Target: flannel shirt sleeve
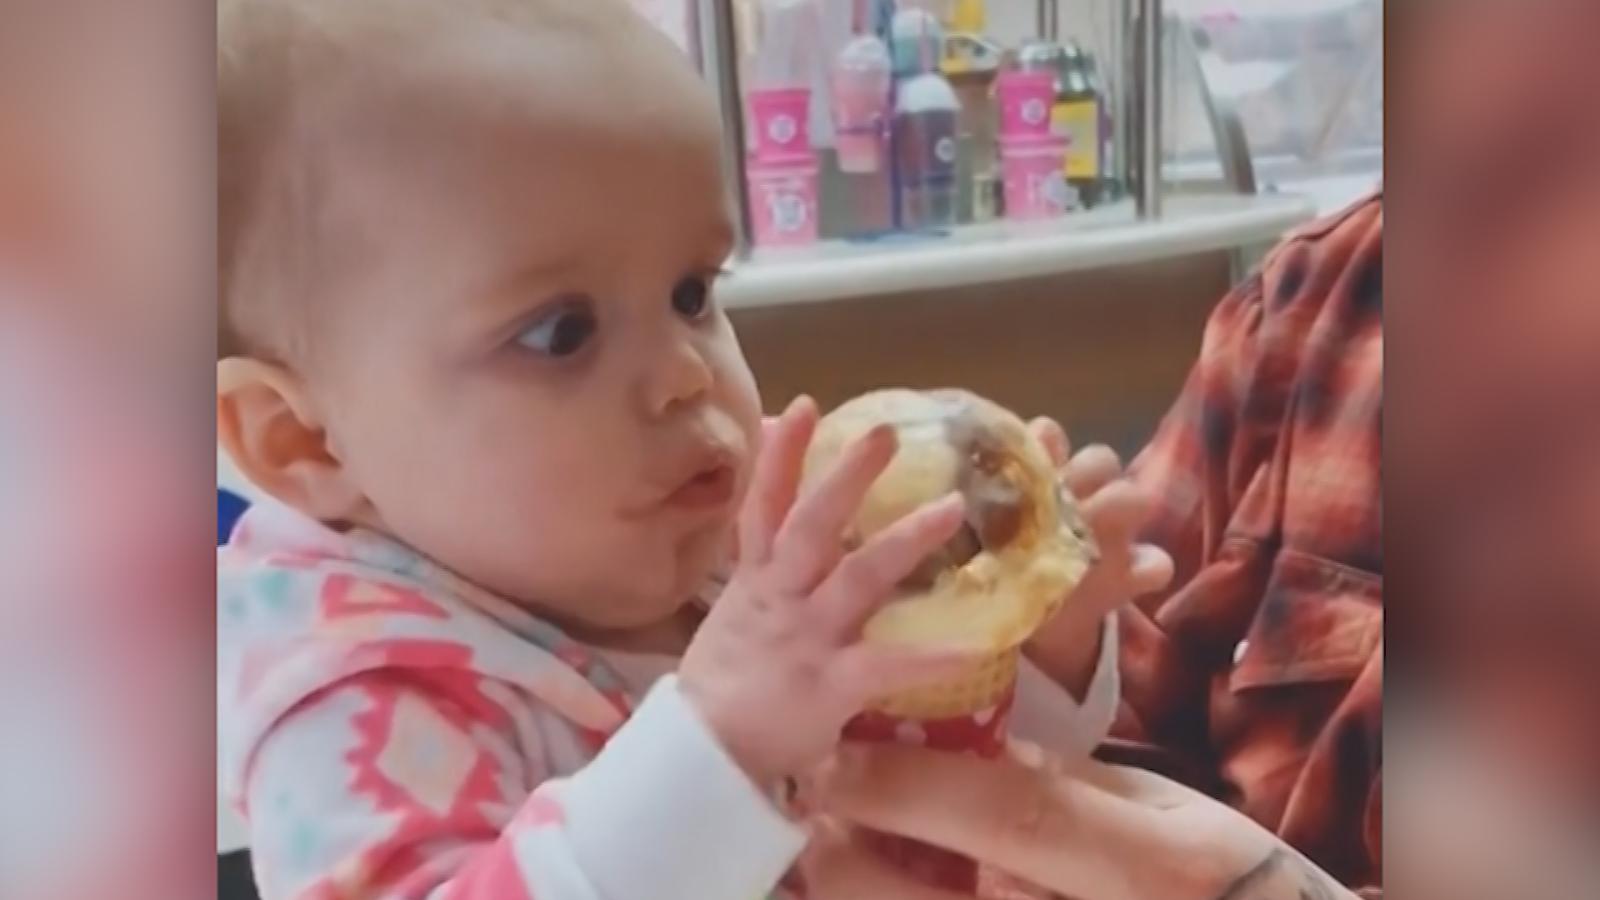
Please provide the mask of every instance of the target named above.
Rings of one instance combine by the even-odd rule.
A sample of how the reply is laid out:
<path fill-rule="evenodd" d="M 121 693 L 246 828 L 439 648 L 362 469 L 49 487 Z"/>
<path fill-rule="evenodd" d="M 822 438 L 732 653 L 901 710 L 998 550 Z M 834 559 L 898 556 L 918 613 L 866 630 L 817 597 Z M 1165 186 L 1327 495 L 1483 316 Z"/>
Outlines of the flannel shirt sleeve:
<path fill-rule="evenodd" d="M 1158 501 L 1142 538 L 1165 548 L 1175 560 L 1175 577 L 1167 590 L 1118 611 L 1123 703 L 1102 757 L 1154 769 L 1226 801 L 1273 830 L 1347 884 L 1363 888 L 1380 882 L 1382 543 L 1380 493 L 1382 321 L 1381 194 L 1296 231 L 1218 305 L 1207 324 L 1199 355 L 1176 402 L 1129 471 Z"/>

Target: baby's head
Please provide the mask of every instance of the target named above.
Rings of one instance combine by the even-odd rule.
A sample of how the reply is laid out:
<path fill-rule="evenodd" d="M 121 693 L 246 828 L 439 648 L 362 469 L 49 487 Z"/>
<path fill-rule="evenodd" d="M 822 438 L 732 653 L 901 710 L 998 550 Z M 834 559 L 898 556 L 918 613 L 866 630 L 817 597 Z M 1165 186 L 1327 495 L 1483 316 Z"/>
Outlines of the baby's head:
<path fill-rule="evenodd" d="M 587 0 L 225 0 L 219 4 L 219 435 L 243 472 L 266 491 L 324 522 L 382 530 L 480 585 L 581 629 L 627 629 L 661 621 L 689 597 L 720 556 L 735 505 L 743 492 L 761 421 L 756 387 L 731 328 L 708 291 L 732 244 L 719 164 L 718 118 L 683 53 L 618 2 Z"/>

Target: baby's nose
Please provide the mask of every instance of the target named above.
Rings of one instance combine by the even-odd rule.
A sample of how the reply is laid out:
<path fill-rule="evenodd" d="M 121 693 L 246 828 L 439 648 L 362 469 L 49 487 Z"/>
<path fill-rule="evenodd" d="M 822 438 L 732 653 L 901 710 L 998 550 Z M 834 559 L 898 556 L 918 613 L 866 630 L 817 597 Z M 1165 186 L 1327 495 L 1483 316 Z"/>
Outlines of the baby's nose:
<path fill-rule="evenodd" d="M 692 340 L 684 339 L 671 342 L 661 350 L 643 372 L 641 388 L 647 410 L 651 416 L 665 415 L 684 405 L 697 401 L 707 394 L 715 382 L 715 373 L 705 353 Z"/>

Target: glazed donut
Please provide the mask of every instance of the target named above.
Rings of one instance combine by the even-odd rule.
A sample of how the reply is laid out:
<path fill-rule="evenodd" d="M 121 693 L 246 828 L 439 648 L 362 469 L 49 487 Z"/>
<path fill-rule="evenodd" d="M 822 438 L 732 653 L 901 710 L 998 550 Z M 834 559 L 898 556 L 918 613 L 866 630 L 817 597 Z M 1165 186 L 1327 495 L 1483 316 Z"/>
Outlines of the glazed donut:
<path fill-rule="evenodd" d="M 1096 546 L 1071 496 L 1063 489 L 1047 450 L 1016 414 L 967 391 L 890 389 L 867 393 L 844 404 L 821 419 L 805 462 L 805 479 L 816 477 L 854 441 L 881 424 L 892 425 L 900 441 L 894 458 L 871 488 L 843 541 L 854 546 L 922 505 L 958 490 L 966 500 L 966 521 L 962 530 L 900 585 L 900 593 L 867 622 L 863 633 L 868 640 L 924 646 L 973 649 L 997 654 L 1017 648 L 1052 614 L 1097 557 Z"/>

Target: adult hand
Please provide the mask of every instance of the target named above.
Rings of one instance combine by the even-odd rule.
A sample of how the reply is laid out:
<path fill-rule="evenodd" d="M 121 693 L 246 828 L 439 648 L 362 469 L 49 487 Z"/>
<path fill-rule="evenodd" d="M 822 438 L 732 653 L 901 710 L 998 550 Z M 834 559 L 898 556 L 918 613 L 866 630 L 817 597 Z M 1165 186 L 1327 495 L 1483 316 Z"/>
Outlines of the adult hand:
<path fill-rule="evenodd" d="M 1085 761 L 1066 766 L 1029 747 L 1017 747 L 1012 758 L 994 761 L 900 745 L 851 745 L 841 748 L 829 772 L 817 783 L 813 803 L 842 822 L 911 838 L 959 852 L 1064 896 L 1087 900 L 1353 900 L 1354 896 L 1276 837 L 1240 813 L 1204 795 L 1150 772 Z M 833 850 L 832 861 L 847 863 L 834 872 L 826 900 L 872 896 L 926 899 L 954 896 L 915 888 L 860 860 L 858 852 Z M 851 879 L 877 887 L 879 894 L 851 884 Z"/>
<path fill-rule="evenodd" d="M 1163 549 L 1135 541 L 1154 510 L 1155 497 L 1125 477 L 1120 457 L 1106 445 L 1091 445 L 1074 454 L 1061 426 L 1049 418 L 1037 418 L 1029 426 L 1045 446 L 1060 469 L 1063 485 L 1079 502 L 1083 517 L 1096 539 L 1101 556 L 1049 623 L 1038 631 L 1025 650 L 1035 664 L 1079 698 L 1083 698 L 1099 657 L 1103 618 L 1137 597 L 1164 589 L 1173 577 L 1173 561 Z"/>
<path fill-rule="evenodd" d="M 925 885 L 873 853 L 853 837 L 853 829 L 844 823 L 819 815 L 811 820 L 811 836 L 799 864 L 799 870 L 804 876 L 806 900 L 973 900 L 969 897 Z"/>

